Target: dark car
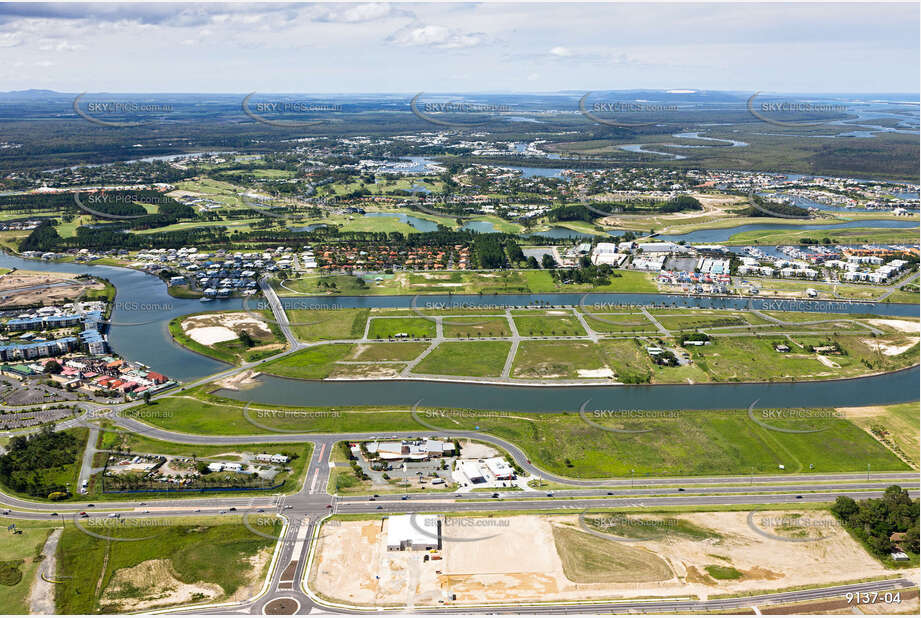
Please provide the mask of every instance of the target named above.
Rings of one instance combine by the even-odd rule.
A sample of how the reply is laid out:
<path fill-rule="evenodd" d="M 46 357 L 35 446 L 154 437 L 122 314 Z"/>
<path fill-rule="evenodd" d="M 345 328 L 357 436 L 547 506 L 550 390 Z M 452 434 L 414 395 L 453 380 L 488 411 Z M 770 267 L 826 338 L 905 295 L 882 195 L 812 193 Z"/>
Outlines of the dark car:
<path fill-rule="evenodd" d="M 493 493 L 492 496 L 492 498 L 499 498 L 500 496 L 500 494 L 498 493 Z"/>
<path fill-rule="evenodd" d="M 405 495 L 401 497 L 401 500 L 408 500 L 409 498 L 409 496 Z"/>
<path fill-rule="evenodd" d="M 235 511 L 237 510 L 236 507 L 231 507 L 230 506 L 229 511 Z"/>
<path fill-rule="evenodd" d="M 803 499 L 803 496 L 802 495 L 798 495 L 794 497 L 797 499 Z"/>
<path fill-rule="evenodd" d="M 679 493 L 680 492 L 684 492 L 686 490 L 683 488 L 678 488 Z"/>
<path fill-rule="evenodd" d="M 379 504 L 376 508 L 378 509 L 376 510 L 382 510 L 383 507 L 380 505 Z"/>

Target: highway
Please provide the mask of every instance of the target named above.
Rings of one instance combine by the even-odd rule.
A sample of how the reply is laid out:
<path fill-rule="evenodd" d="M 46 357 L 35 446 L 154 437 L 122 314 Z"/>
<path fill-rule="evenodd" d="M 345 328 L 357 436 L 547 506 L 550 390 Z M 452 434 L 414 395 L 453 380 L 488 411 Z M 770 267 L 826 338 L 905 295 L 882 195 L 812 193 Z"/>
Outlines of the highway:
<path fill-rule="evenodd" d="M 515 512 L 538 510 L 575 513 L 593 509 L 653 508 L 667 506 L 694 506 L 757 505 L 764 508 L 808 502 L 831 502 L 843 491 L 855 499 L 878 497 L 891 482 L 898 482 L 917 498 L 919 475 L 909 472 L 862 474 L 841 474 L 687 477 L 652 477 L 582 481 L 555 477 L 530 464 L 520 450 L 503 440 L 470 431 L 472 437 L 504 447 L 522 467 L 546 480 L 582 485 L 587 488 L 546 491 L 497 491 L 500 498 L 492 498 L 490 493 L 445 493 L 392 495 L 335 497 L 327 494 L 331 450 L 337 442 L 349 439 L 370 438 L 371 434 L 262 434 L 242 436 L 205 436 L 166 431 L 117 414 L 114 410 L 96 415 L 105 417 L 121 428 L 153 438 L 191 444 L 236 444 L 266 442 L 312 442 L 314 449 L 299 492 L 285 496 L 205 497 L 137 501 L 49 504 L 0 494 L 0 503 L 10 510 L 9 516 L 22 519 L 62 518 L 64 525 L 81 525 L 80 510 L 92 517 L 105 517 L 117 511 L 122 519 L 203 515 L 242 516 L 246 518 L 260 513 L 280 515 L 288 522 L 264 594 L 253 600 L 228 606 L 177 609 L 176 613 L 252 613 L 292 611 L 303 614 L 324 603 L 307 595 L 302 587 L 317 525 L 330 514 L 357 514 Z M 708 611 L 751 606 L 754 597 L 713 601 L 676 600 L 581 604 L 557 604 L 521 607 L 413 608 L 417 613 L 532 613 Z M 763 596 L 762 604 L 821 598 L 835 594 L 835 589 L 819 589 Z M 895 580 L 861 585 L 860 590 L 888 590 L 912 585 L 909 581 Z M 356 614 L 361 611 L 323 606 L 322 610 Z M 420 432 L 395 432 L 387 436 L 418 436 Z"/>
<path fill-rule="evenodd" d="M 517 445 L 479 431 L 450 431 L 451 437 L 476 439 L 503 449 L 529 475 L 551 483 L 567 485 L 573 489 L 510 491 L 497 488 L 498 499 L 488 493 L 413 493 L 392 495 L 335 497 L 327 493 L 331 452 L 337 442 L 385 437 L 380 433 L 260 433 L 252 435 L 195 435 L 160 429 L 123 414 L 143 402 L 107 406 L 81 401 L 82 415 L 57 425 L 62 428 L 85 425 L 93 429 L 79 479 L 89 478 L 97 426 L 91 422 L 105 419 L 120 429 L 158 440 L 187 444 L 225 445 L 263 443 L 312 443 L 313 449 L 300 490 L 291 495 L 152 499 L 141 501 L 82 501 L 54 504 L 20 498 L 0 493 L 0 505 L 16 519 L 60 519 L 63 525 L 82 526 L 81 510 L 93 518 L 118 513 L 121 519 L 207 515 L 247 518 L 261 513 L 281 516 L 287 523 L 263 594 L 249 601 L 216 607 L 182 607 L 173 613 L 308 613 L 312 608 L 341 613 L 365 613 L 360 610 L 330 606 L 306 593 L 303 586 L 319 523 L 332 514 L 357 514 L 515 512 L 538 510 L 576 513 L 592 509 L 638 509 L 670 506 L 707 507 L 750 505 L 755 508 L 833 501 L 843 492 L 856 499 L 879 497 L 888 485 L 898 482 L 916 498 L 920 492 L 918 472 L 839 473 L 747 475 L 717 475 L 705 477 L 646 476 L 633 478 L 573 479 L 549 473 L 535 466 Z M 682 612 L 718 611 L 763 604 L 815 599 L 847 592 L 886 590 L 914 585 L 907 580 L 895 579 L 887 581 L 721 600 L 654 600 L 603 602 L 588 604 L 561 603 L 502 607 L 497 606 L 428 608 L 412 607 L 414 613 L 487 613 Z M 251 362 L 181 387 L 178 392 L 257 365 Z M 446 430 L 424 428 L 425 423 L 420 421 L 420 431 L 386 433 L 386 437 L 398 438 L 437 434 Z M 282 356 L 305 346 L 295 341 L 285 318 L 277 321 L 291 346 Z M 284 316 L 278 297 L 263 289 L 274 313 Z"/>

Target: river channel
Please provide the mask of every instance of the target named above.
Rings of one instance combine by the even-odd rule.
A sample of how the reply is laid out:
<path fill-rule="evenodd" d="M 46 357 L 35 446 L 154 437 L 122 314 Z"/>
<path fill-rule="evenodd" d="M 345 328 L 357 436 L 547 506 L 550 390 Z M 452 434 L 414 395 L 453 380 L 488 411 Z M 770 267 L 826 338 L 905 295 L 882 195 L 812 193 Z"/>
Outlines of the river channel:
<path fill-rule="evenodd" d="M 751 384 L 639 385 L 524 387 L 456 382 L 412 381 L 313 382 L 263 376 L 254 388 L 243 391 L 220 391 L 228 397 L 281 405 L 410 405 L 421 398 L 425 406 L 436 406 L 531 411 L 576 410 L 588 398 L 593 406 L 617 407 L 621 409 L 689 409 L 745 407 L 758 398 L 761 406 L 819 406 L 884 404 L 918 399 L 919 369 L 915 367 L 905 371 L 845 381 Z M 108 279 L 118 290 L 109 333 L 110 346 L 122 356 L 145 364 L 180 381 L 190 381 L 226 369 L 228 365 L 187 350 L 173 342 L 166 327 L 172 318 L 202 311 L 241 310 L 241 299 L 217 300 L 209 303 L 170 297 L 164 284 L 152 275 L 126 268 L 28 260 L 0 253 L 0 267 L 68 273 L 87 273 Z M 918 316 L 918 306 L 906 304 L 828 301 L 790 301 L 756 298 L 693 297 L 657 294 L 568 294 L 494 295 L 361 296 L 343 297 L 287 297 L 282 300 L 290 308 L 405 307 L 432 308 L 470 305 L 504 307 L 542 303 L 554 305 L 634 305 L 755 309 L 891 316 Z"/>

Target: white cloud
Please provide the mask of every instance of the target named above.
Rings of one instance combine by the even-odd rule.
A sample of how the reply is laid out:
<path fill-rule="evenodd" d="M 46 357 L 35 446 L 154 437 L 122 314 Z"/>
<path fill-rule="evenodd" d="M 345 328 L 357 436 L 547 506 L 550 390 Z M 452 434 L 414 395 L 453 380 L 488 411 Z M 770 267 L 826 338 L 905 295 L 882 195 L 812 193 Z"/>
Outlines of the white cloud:
<path fill-rule="evenodd" d="M 397 45 L 404 46 L 428 46 L 446 49 L 452 49 L 472 47 L 479 45 L 486 39 L 482 33 L 465 33 L 439 25 L 427 25 L 425 26 L 404 28 L 390 36 L 389 40 Z"/>
<path fill-rule="evenodd" d="M 562 46 L 557 46 L 552 48 L 549 52 L 552 56 L 561 57 L 573 57 L 573 52 L 569 49 Z"/>

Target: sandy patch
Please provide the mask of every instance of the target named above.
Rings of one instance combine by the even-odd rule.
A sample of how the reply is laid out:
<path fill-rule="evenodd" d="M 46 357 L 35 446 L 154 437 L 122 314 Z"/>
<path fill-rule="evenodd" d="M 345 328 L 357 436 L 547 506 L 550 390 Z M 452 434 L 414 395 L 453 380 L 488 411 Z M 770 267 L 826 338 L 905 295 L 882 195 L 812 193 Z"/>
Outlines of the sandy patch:
<path fill-rule="evenodd" d="M 831 368 L 840 368 L 840 365 L 836 363 L 827 357 L 822 355 L 817 355 L 817 359 L 823 364 Z"/>
<path fill-rule="evenodd" d="M 186 329 L 183 323 L 185 334 L 198 343 L 205 345 L 212 345 L 216 343 L 235 340 L 239 337 L 235 332 L 226 327 L 220 326 L 205 327 Z"/>
<path fill-rule="evenodd" d="M 118 613 L 123 613 L 179 604 L 208 601 L 218 598 L 225 593 L 219 585 L 202 582 L 186 584 L 178 580 L 173 574 L 169 560 L 147 560 L 133 567 L 116 571 L 100 600 L 101 605 L 116 609 Z"/>
<path fill-rule="evenodd" d="M 578 369 L 578 376 L 581 378 L 610 378 L 615 376 L 611 369 L 605 367 L 600 369 Z"/>
<path fill-rule="evenodd" d="M 254 386 L 257 382 L 257 378 L 262 374 L 252 370 L 247 370 L 242 372 L 232 375 L 222 380 L 215 382 L 216 385 L 228 390 L 239 390 L 243 388 Z"/>
<path fill-rule="evenodd" d="M 895 356 L 907 351 L 919 343 L 919 338 L 913 338 L 908 343 L 900 345 L 894 344 L 872 339 L 862 339 L 861 342 L 874 349 L 878 347 L 879 351 L 884 355 L 889 356 Z"/>
<path fill-rule="evenodd" d="M 916 321 L 912 321 L 889 319 L 871 319 L 866 321 L 875 326 L 888 327 L 898 330 L 902 332 L 915 333 L 921 332 L 921 322 Z"/>
<path fill-rule="evenodd" d="M 240 332 L 244 330 L 254 337 L 266 338 L 272 335 L 267 323 L 246 313 L 231 313 L 219 314 L 205 314 L 186 318 L 181 324 L 183 332 L 195 341 L 203 345 L 211 345 L 225 341 L 231 341 L 237 339 Z"/>
<path fill-rule="evenodd" d="M 451 606 L 451 594 L 457 594 L 457 603 L 533 601 L 567 601 L 611 598 L 693 596 L 704 598 L 719 594 L 745 594 L 794 586 L 812 586 L 889 574 L 841 528 L 821 523 L 834 520 L 828 511 L 769 511 L 757 513 L 761 522 L 790 521 L 799 515 L 813 522 L 824 538 L 803 542 L 788 542 L 759 534 L 749 527 L 748 512 L 719 512 L 682 514 L 674 516 L 715 532 L 705 539 L 674 535 L 629 544 L 665 561 L 672 573 L 661 572 L 662 581 L 617 581 L 580 584 L 567 579 L 553 539 L 553 526 L 563 526 L 578 530 L 577 515 L 542 516 L 509 514 L 492 518 L 464 518 L 468 523 L 443 520 L 443 548 L 439 551 L 387 551 L 383 522 L 348 522 L 324 531 L 311 575 L 311 587 L 323 596 L 363 604 L 428 605 Z M 731 566 L 742 574 L 737 580 L 716 580 L 707 573 L 707 566 Z M 794 538 L 799 533 L 795 527 L 768 523 L 761 526 L 766 533 Z M 475 526 L 468 521 L 491 522 Z"/>
<path fill-rule="evenodd" d="M 467 440 L 460 443 L 461 445 L 461 454 L 464 459 L 484 459 L 496 456 L 500 453 L 497 450 L 490 446 L 485 444 Z"/>

